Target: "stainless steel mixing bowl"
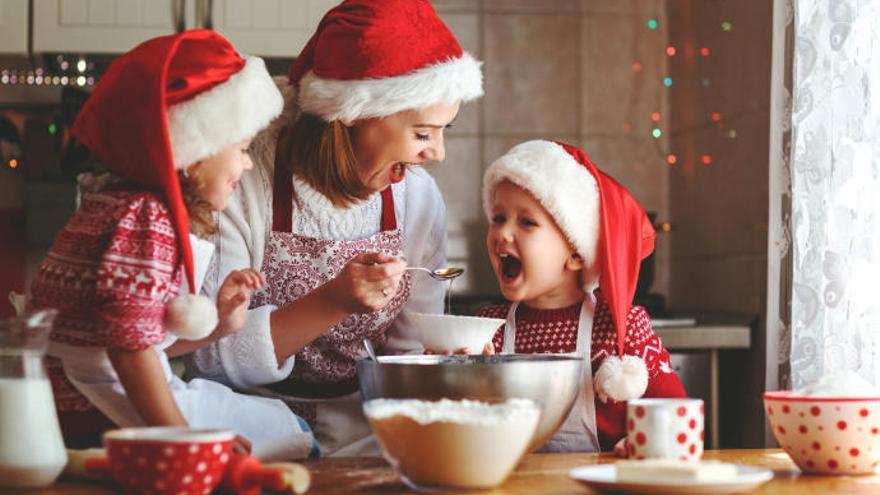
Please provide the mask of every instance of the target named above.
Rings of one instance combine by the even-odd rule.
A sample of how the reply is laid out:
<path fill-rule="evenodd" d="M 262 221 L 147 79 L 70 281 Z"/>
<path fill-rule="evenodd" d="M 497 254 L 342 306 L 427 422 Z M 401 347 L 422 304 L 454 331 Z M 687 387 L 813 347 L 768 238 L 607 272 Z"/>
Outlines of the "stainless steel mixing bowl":
<path fill-rule="evenodd" d="M 560 355 L 541 355 L 507 354 L 490 356 L 476 355 L 456 355 L 450 356 L 428 355 L 380 356 L 377 361 L 367 358 L 358 359 L 357 366 L 360 384 L 364 400 L 379 398 L 404 398 L 428 400 L 451 399 L 469 399 L 490 402 L 501 402 L 511 398 L 526 398 L 535 400 L 541 407 L 541 417 L 529 451 L 541 447 L 555 432 L 569 413 L 578 392 L 584 359 L 579 357 Z"/>

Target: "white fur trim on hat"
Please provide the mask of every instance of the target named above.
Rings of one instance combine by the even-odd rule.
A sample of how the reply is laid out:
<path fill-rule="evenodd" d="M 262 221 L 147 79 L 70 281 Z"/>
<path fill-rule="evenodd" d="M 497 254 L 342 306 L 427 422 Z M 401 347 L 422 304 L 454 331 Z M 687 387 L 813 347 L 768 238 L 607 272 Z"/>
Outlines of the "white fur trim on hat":
<path fill-rule="evenodd" d="M 483 183 L 483 205 L 487 218 L 491 219 L 494 188 L 501 182 L 507 180 L 529 191 L 551 215 L 572 244 L 587 266 L 592 266 L 595 259 L 600 223 L 599 210 L 600 206 L 598 186 L 593 175 L 559 144 L 544 140 L 531 140 L 515 146 L 492 163 L 485 173 Z"/>
<path fill-rule="evenodd" d="M 283 99 L 267 70 L 262 58 L 245 56 L 245 66 L 227 80 L 189 100 L 171 106 L 167 113 L 170 141 L 176 169 L 181 169 L 218 153 L 227 147 L 253 137 L 282 112 Z"/>
<path fill-rule="evenodd" d="M 299 105 L 303 111 L 320 116 L 328 123 L 337 120 L 352 121 L 362 118 L 371 118 L 387 116 L 404 110 L 425 108 L 439 104 L 451 104 L 458 101 L 467 102 L 483 95 L 481 63 L 465 52 L 460 58 L 452 59 L 399 76 L 364 80 L 343 80 L 323 79 L 310 71 L 303 76 L 299 84 Z"/>
<path fill-rule="evenodd" d="M 593 379 L 594 388 L 598 397 L 603 403 L 610 399 L 614 401 L 621 401 L 639 398 L 645 393 L 648 383 L 648 373 L 646 364 L 643 359 L 630 355 L 625 355 L 622 359 L 615 355 L 611 355 L 604 359 Z"/>
<path fill-rule="evenodd" d="M 206 337 L 212 333 L 219 323 L 216 306 L 212 300 L 204 296 L 189 294 L 183 294 L 166 303 L 164 324 L 166 328 L 180 339 L 189 340 L 199 340 Z"/>

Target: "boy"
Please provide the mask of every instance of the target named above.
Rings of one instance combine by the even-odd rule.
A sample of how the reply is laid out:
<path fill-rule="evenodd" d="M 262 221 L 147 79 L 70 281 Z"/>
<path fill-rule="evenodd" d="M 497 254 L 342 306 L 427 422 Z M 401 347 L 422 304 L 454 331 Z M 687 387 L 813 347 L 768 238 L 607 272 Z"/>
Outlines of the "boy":
<path fill-rule="evenodd" d="M 597 169 L 582 150 L 574 146 L 539 139 L 517 145 L 493 163 L 484 176 L 483 201 L 490 224 L 486 246 L 503 295 L 510 303 L 483 308 L 477 316 L 506 318 L 507 322 L 493 338 L 495 353 L 580 353 L 589 359 L 581 391 L 568 418 L 544 449 L 550 451 L 590 451 L 609 450 L 625 436 L 626 400 L 642 397 L 686 397 L 685 391 L 670 364 L 669 355 L 651 328 L 649 317 L 643 308 L 631 306 L 641 260 L 653 250 L 654 231 L 641 207 L 625 188 Z"/>

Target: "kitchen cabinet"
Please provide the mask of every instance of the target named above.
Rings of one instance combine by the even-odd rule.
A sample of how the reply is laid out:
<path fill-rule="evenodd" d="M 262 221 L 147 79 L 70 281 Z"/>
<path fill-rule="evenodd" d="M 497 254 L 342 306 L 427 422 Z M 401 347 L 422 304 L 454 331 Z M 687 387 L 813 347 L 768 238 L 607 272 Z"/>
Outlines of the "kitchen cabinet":
<path fill-rule="evenodd" d="M 292 57 L 299 53 L 323 16 L 339 0 L 33 0 L 33 50 L 37 52 L 82 53 L 121 53 L 127 51 L 148 38 L 195 28 L 211 28 L 226 36 L 241 52 L 255 55 Z M 0 0 L 0 4 L 25 3 L 18 0 Z"/>
<path fill-rule="evenodd" d="M 324 14 L 340 0 L 197 0 L 195 5 L 197 25 L 214 29 L 225 36 L 241 52 L 255 55 L 273 57 L 292 57 L 297 56 L 315 30 Z"/>
<path fill-rule="evenodd" d="M 21 0 L 0 0 L 0 53 L 13 53 L 22 54 L 27 53 L 28 47 L 28 35 L 27 31 L 28 27 L 28 3 Z"/>
<path fill-rule="evenodd" d="M 156 36 L 172 33 L 192 27 L 186 22 L 193 17 L 194 6 L 183 0 L 33 0 L 33 51 L 38 52 L 79 53 L 124 53 L 143 41 Z"/>

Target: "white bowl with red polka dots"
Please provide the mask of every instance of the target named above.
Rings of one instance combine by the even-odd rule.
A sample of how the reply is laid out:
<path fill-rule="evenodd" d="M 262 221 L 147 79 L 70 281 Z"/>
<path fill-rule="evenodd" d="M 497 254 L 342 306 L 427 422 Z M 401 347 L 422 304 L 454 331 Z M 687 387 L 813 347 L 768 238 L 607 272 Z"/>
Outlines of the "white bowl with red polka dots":
<path fill-rule="evenodd" d="M 172 427 L 139 427 L 107 431 L 103 436 L 109 462 L 110 472 L 114 479 L 119 482 L 128 493 L 149 494 L 170 494 L 203 495 L 211 493 L 220 481 L 229 459 L 234 433 L 226 430 L 201 430 Z"/>
<path fill-rule="evenodd" d="M 795 396 L 790 390 L 764 393 L 765 410 L 776 440 L 803 472 L 821 474 L 873 474 L 880 463 L 880 398 L 836 398 Z"/>

